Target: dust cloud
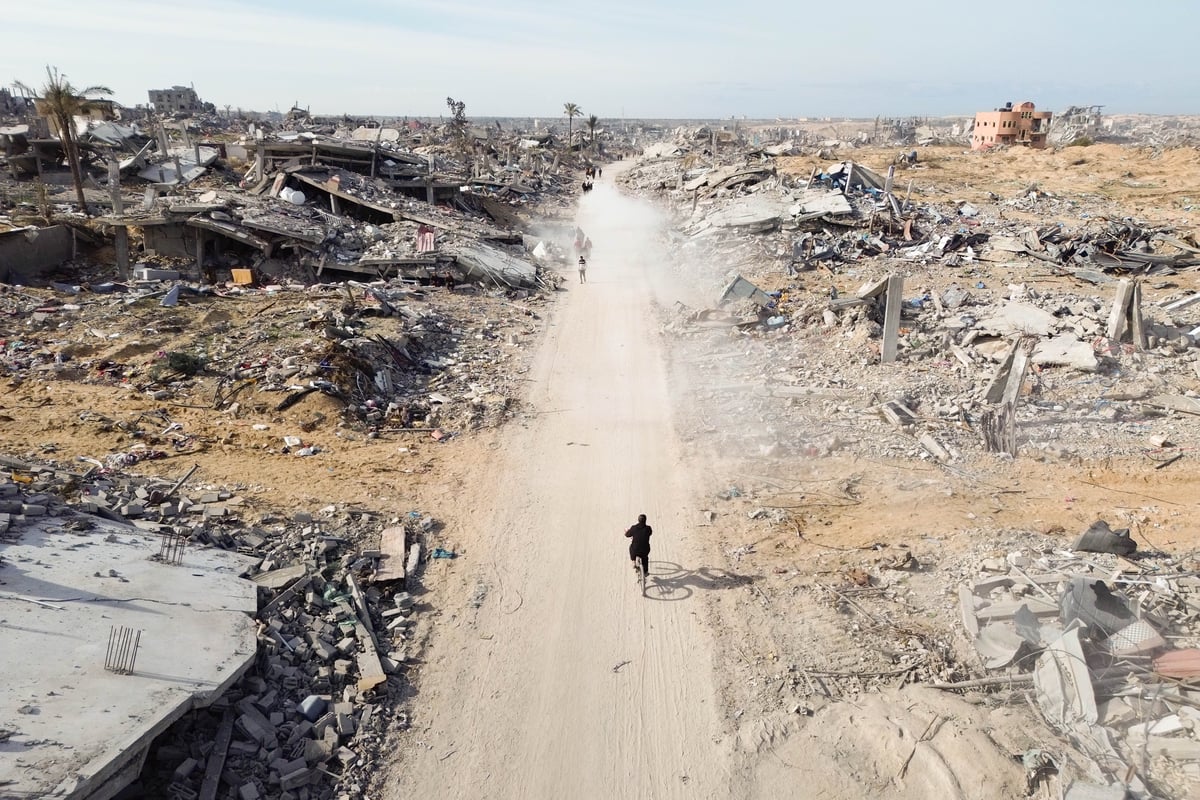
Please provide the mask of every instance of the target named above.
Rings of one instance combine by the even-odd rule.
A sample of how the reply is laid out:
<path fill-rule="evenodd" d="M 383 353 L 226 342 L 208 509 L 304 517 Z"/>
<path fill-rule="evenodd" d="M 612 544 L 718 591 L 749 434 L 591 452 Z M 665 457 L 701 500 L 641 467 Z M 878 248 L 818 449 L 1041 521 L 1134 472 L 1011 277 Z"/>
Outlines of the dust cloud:
<path fill-rule="evenodd" d="M 618 266 L 632 267 L 642 273 L 656 302 L 661 306 L 672 306 L 677 300 L 694 307 L 704 307 L 702 295 L 690 281 L 684 280 L 670 251 L 671 232 L 669 222 L 665 215 L 646 201 L 622 194 L 607 174 L 592 191 L 581 196 L 576 223 L 593 242 L 593 251 L 589 260 L 589 280 L 602 280 Z M 620 172 L 620 166 L 614 165 L 610 173 Z"/>

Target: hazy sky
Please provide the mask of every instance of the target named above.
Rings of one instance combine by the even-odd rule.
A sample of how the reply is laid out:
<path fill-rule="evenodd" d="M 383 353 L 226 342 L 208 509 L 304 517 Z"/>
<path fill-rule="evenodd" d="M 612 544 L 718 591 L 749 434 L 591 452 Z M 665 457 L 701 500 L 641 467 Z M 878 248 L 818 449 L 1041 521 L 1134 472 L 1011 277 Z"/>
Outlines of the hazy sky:
<path fill-rule="evenodd" d="M 1041 0 L 850 0 L 843 2 L 696 0 L 246 0 L 8 0 L 0 17 L 0 86 L 18 80 L 40 87 L 46 63 L 58 66 L 76 86 L 107 84 L 125 106 L 148 102 L 146 89 L 193 84 L 201 98 L 222 107 L 286 111 L 295 101 L 315 113 L 430 116 L 445 113 L 447 95 L 465 101 L 467 115 L 559 117 L 567 100 L 602 117 L 774 117 L 968 114 L 1006 102 L 1031 99 L 1041 107 L 1058 111 L 1070 104 L 1104 104 L 1107 112 L 1200 113 L 1200 58 L 1196 58 L 1200 5 L 1196 0 Z"/>

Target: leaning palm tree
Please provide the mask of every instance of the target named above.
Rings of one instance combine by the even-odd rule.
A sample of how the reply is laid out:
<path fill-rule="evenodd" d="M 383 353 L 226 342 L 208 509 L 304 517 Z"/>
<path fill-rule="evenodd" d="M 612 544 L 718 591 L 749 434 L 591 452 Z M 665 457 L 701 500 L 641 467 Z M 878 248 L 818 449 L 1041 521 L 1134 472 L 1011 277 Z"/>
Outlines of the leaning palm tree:
<path fill-rule="evenodd" d="M 564 104 L 564 113 L 568 118 L 568 150 L 570 150 L 572 139 L 572 128 L 573 118 L 582 115 L 582 110 L 574 103 L 568 102 Z"/>
<path fill-rule="evenodd" d="M 83 190 L 83 176 L 74 128 L 74 119 L 76 115 L 86 114 L 95 108 L 97 101 L 89 99 L 88 95 L 111 95 L 113 90 L 99 85 L 76 89 L 58 69 L 47 66 L 47 82 L 40 94 L 21 82 L 14 82 L 15 86 L 34 98 L 35 106 L 39 114 L 52 120 L 57 128 L 71 172 L 80 210 L 86 214 L 88 210 Z"/>
<path fill-rule="evenodd" d="M 595 141 L 596 129 L 598 125 L 599 119 L 597 115 L 592 114 L 587 118 L 586 123 L 589 130 L 590 146 L 594 154 L 595 151 Z"/>

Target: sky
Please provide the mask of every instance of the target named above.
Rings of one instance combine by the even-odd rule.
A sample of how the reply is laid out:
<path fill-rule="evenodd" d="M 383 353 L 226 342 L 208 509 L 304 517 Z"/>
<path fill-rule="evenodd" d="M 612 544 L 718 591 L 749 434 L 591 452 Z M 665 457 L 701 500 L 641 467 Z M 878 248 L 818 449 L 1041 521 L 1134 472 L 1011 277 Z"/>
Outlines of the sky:
<path fill-rule="evenodd" d="M 1060 111 L 1069 105 L 1104 105 L 1106 113 L 1200 114 L 1200 60 L 1195 55 L 1200 6 L 1195 0 L 1041 0 L 856 0 L 814 3 L 803 0 L 555 0 L 201 0 L 8 0 L 0 17 L 0 87 L 17 80 L 36 87 L 44 84 L 46 64 L 58 67 L 76 87 L 105 84 L 123 106 L 148 103 L 147 90 L 187 84 L 219 108 L 287 111 L 295 102 L 315 114 L 433 117 L 445 114 L 447 96 L 466 102 L 466 116 L 562 117 L 564 102 L 603 118 L 780 118 L 968 115 L 1012 101 L 1032 100 L 1041 108 Z"/>

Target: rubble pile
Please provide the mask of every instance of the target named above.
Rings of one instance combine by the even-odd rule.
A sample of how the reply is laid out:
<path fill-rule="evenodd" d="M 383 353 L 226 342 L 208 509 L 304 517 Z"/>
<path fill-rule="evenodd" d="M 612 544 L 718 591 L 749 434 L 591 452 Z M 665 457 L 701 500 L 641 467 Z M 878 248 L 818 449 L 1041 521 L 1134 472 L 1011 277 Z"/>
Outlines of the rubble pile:
<path fill-rule="evenodd" d="M 248 577 L 260 587 L 259 649 L 253 670 L 205 710 L 194 712 L 156 743 L 152 769 L 142 774 L 143 789 L 154 796 L 193 798 L 210 781 L 221 780 L 239 797 L 326 798 L 358 795 L 367 782 L 370 766 L 389 723 L 404 724 L 404 670 L 420 644 L 418 575 L 425 555 L 447 556 L 435 518 L 415 511 L 394 519 L 363 509 L 330 506 L 315 514 L 297 512 L 286 519 L 268 511 L 251 524 L 251 503 L 232 489 L 198 486 L 180 492 L 183 484 L 140 477 L 121 467 L 95 464 L 82 473 L 52 462 L 34 462 L 4 457 L 3 463 L 13 477 L 0 484 L 0 537 L 18 541 L 25 521 L 43 517 L 60 518 L 63 526 L 84 535 L 98 517 L 127 525 L 132 535 L 159 536 L 165 544 L 157 557 L 184 563 L 189 549 L 213 545 L 256 556 L 259 562 Z"/>
<path fill-rule="evenodd" d="M 185 565 L 187 552 L 214 547 L 253 558 L 245 577 L 258 586 L 258 647 L 253 668 L 204 709 L 190 712 L 155 743 L 139 784 L 148 797 L 324 798 L 362 796 L 389 724 L 406 724 L 407 672 L 425 634 L 417 576 L 425 559 L 456 556 L 433 516 L 413 511 L 340 506 L 283 514 L 259 504 L 262 485 L 200 486 L 190 480 L 209 449 L 272 458 L 312 458 L 313 468 L 332 475 L 345 440 L 400 439 L 396 452 L 413 456 L 412 434 L 433 446 L 513 418 L 528 342 L 542 327 L 541 311 L 568 257 L 577 173 L 600 152 L 594 130 L 589 153 L 549 134 L 509 129 L 315 120 L 297 108 L 279 126 L 236 119 L 227 111 L 186 118 L 95 120 L 80 125 L 86 209 L 73 209 L 51 187 L 66 186 L 63 146 L 41 125 L 0 129 L 0 378 L 17 393 L 55 382 L 78 404 L 51 440 L 24 440 L 23 458 L 2 457 L 13 478 L 0 484 L 0 533 L 13 538 L 34 517 L 51 516 L 84 535 L 98 518 L 148 545 L 160 540 L 158 560 Z M 176 480 L 136 476 L 139 464 L 197 456 L 197 465 Z M 43 462 L 48 457 L 75 458 L 67 465 Z M 396 472 L 426 471 L 426 462 Z"/>
<path fill-rule="evenodd" d="M 527 297 L 523 304 L 465 287 L 424 289 L 399 281 L 216 292 L 197 288 L 176 295 L 175 306 L 160 308 L 170 295 L 161 282 L 145 281 L 117 293 L 79 285 L 12 291 L 0 296 L 11 325 L 0 351 L 0 374 L 14 381 L 53 380 L 125 386 L 157 401 L 183 402 L 246 418 L 287 410 L 315 391 L 333 398 L 342 408 L 341 421 L 363 431 L 415 428 L 466 430 L 497 424 L 509 416 L 519 377 L 506 367 L 540 326 L 539 297 Z M 229 304 L 257 294 L 276 308 L 257 312 L 255 329 L 247 335 L 231 323 Z M 141 340 L 181 335 L 184 308 L 207 315 L 210 322 L 167 350 L 145 350 Z M 185 434 L 165 409 L 148 419 L 131 421 L 142 444 L 157 430 Z M 116 425 L 97 408 L 80 414 L 81 423 Z M 131 326 L 130 309 L 146 315 Z M 175 441 L 173 453 L 188 449 Z"/>
<path fill-rule="evenodd" d="M 11 236 L 5 244 L 19 257 L 0 268 L 0 282 L 29 283 L 69 259 L 85 269 L 90 256 L 116 263 L 122 280 L 136 267 L 172 269 L 210 285 L 230 278 L 236 269 L 242 282 L 264 284 L 290 276 L 309 283 L 328 278 L 326 271 L 411 280 L 452 279 L 525 290 L 555 286 L 548 260 L 531 255 L 540 244 L 547 253 L 565 245 L 546 236 L 525 237 L 534 223 L 530 211 L 542 219 L 569 216 L 578 172 L 600 154 L 611 133 L 591 142 L 590 150 L 563 148 L 551 133 L 528 134 L 517 125 L 458 128 L 417 123 L 394 127 L 320 123 L 299 112 L 280 126 L 225 117 L 81 122 L 85 197 L 90 208 L 107 210 L 95 219 L 62 203 L 38 176 L 60 167 L 65 156 L 57 138 L 29 138 L 30 124 L 4 130 L 0 203 L 13 213 L 0 222 L 0 233 L 36 232 L 56 221 L 70 226 L 70 238 L 53 252 Z M 38 199 L 31 187 L 40 186 L 44 196 Z"/>
<path fill-rule="evenodd" d="M 682 145 L 655 148 L 622 178 L 630 188 L 664 202 L 678 226 L 671 247 L 714 300 L 711 307 L 692 308 L 677 302 L 665 317 L 664 330 L 696 343 L 689 362 L 696 391 L 716 403 L 714 413 L 737 413 L 759 421 L 758 428 L 705 428 L 731 446 L 757 446 L 774 455 L 823 455 L 845 449 L 877 456 L 917 457 L 952 463 L 979 449 L 1013 454 L 1018 440 L 1026 453 L 1071 461 L 1163 450 L 1147 441 L 1152 436 L 1185 448 L 1196 440 L 1193 427 L 1174 418 L 1197 410 L 1190 397 L 1198 390 L 1196 292 L 1181 291 L 1171 276 L 1200 266 L 1200 249 L 1191 234 L 1103 216 L 1035 190 L 985 209 L 963 203 L 910 206 L 894 165 L 884 176 L 850 160 L 833 164 L 805 179 L 781 174 L 761 155 L 718 160 Z M 1012 206 L 1079 217 L 1079 225 L 1015 223 L 1001 210 Z M 1022 435 L 1004 440 L 993 428 L 997 414 Z M 1122 436 L 1090 436 L 1095 425 L 1121 432 Z M 1020 376 L 1013 375 L 1013 358 L 1019 352 Z M 1153 305 L 1142 297 L 1153 289 L 1158 295 Z"/>
<path fill-rule="evenodd" d="M 1047 750 L 1024 753 L 1031 790 L 1053 795 L 1052 772 L 1067 797 L 1189 797 L 1196 792 L 1193 658 L 1197 642 L 1194 559 L 1155 555 L 1098 555 L 1011 523 L 1026 501 L 1003 498 L 1022 458 L 1066 463 L 1030 470 L 1071 486 L 1075 464 L 1147 481 L 1188 457 L 1197 445 L 1200 380 L 1194 268 L 1200 265 L 1196 233 L 1184 227 L 1141 221 L 1104 196 L 1055 196 L 1031 184 L 1009 196 L 964 202 L 937 186 L 915 193 L 911 184 L 929 180 L 916 150 L 880 172 L 846 159 L 790 173 L 763 147 L 711 147 L 703 139 L 677 138 L 649 148 L 621 181 L 668 212 L 670 250 L 679 257 L 680 299 L 661 309 L 662 331 L 672 339 L 674 378 L 689 411 L 678 416 L 687 443 L 714 452 L 736 479 L 703 515 L 723 532 L 730 586 L 745 586 L 745 603 L 725 608 L 739 640 L 728 647 L 733 714 L 818 714 L 822 706 L 917 682 L 949 691 L 988 692 L 971 700 L 1020 712 L 1036 704 L 1043 718 L 1026 720 Z M 1126 625 L 1100 632 L 1066 598 L 1118 598 Z M 1055 502 L 1029 502 L 1029 526 Z M 860 483 L 862 463 L 888 466 Z"/>
<path fill-rule="evenodd" d="M 959 588 L 962 622 L 989 677 L 963 683 L 963 688 L 992 687 L 1002 689 L 1032 686 L 1032 696 L 1046 721 L 1091 760 L 1089 779 L 1103 786 L 1122 783 L 1139 796 L 1170 791 L 1172 796 L 1193 796 L 1200 787 L 1200 565 L 1194 558 L 1177 559 L 1161 554 L 1139 554 L 1128 529 L 1114 530 L 1101 519 L 1082 532 L 1070 549 L 1019 550 L 981 563 L 982 576 Z"/>

